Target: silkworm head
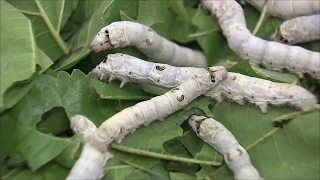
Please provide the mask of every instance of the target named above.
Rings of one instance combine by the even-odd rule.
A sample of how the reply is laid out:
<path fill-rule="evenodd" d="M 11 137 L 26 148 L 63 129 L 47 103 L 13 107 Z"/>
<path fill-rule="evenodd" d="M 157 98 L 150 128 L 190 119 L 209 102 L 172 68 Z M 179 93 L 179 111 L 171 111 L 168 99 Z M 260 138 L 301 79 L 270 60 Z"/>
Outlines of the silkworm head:
<path fill-rule="evenodd" d="M 228 75 L 228 73 L 225 67 L 221 66 L 214 66 L 207 68 L 209 72 L 210 73 L 212 78 L 210 79 L 214 78 L 215 81 L 221 81 L 227 79 Z"/>
<path fill-rule="evenodd" d="M 112 48 L 112 44 L 110 42 L 109 35 L 108 26 L 106 26 L 99 31 L 90 44 L 90 50 L 94 51 L 95 53 Z"/>
<path fill-rule="evenodd" d="M 194 115 L 190 117 L 188 122 L 189 124 L 193 129 L 195 131 L 198 133 L 199 133 L 199 130 L 202 122 L 206 119 L 208 118 L 205 118 L 207 117 Z"/>

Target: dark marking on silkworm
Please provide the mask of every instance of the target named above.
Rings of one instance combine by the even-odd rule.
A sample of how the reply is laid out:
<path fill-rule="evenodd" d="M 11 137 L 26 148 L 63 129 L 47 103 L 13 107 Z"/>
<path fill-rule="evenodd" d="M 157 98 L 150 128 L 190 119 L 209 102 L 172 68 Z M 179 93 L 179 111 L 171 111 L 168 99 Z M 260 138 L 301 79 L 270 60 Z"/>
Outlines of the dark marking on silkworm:
<path fill-rule="evenodd" d="M 167 66 L 162 66 L 156 65 L 156 70 L 163 71 L 166 67 Z"/>
<path fill-rule="evenodd" d="M 146 39 L 146 43 L 147 45 L 151 45 L 153 43 L 148 39 Z"/>
<path fill-rule="evenodd" d="M 179 96 L 181 97 L 177 97 L 177 100 L 180 102 L 184 100 L 184 95 Z"/>
<path fill-rule="evenodd" d="M 240 158 L 242 156 L 243 154 L 242 150 L 238 149 L 235 150 L 239 153 Z"/>
<path fill-rule="evenodd" d="M 230 153 L 228 153 L 227 156 L 227 160 L 228 162 L 232 162 L 233 160 L 232 158 L 231 160 Z"/>
<path fill-rule="evenodd" d="M 176 87 L 172 89 L 171 90 L 172 94 L 173 93 L 177 90 L 181 90 L 177 87 Z"/>
<path fill-rule="evenodd" d="M 211 76 L 211 82 L 215 83 L 215 76 Z"/>
<path fill-rule="evenodd" d="M 203 121 L 207 119 L 208 118 L 203 118 L 199 120 L 196 124 L 197 134 L 199 134 L 199 129 Z"/>

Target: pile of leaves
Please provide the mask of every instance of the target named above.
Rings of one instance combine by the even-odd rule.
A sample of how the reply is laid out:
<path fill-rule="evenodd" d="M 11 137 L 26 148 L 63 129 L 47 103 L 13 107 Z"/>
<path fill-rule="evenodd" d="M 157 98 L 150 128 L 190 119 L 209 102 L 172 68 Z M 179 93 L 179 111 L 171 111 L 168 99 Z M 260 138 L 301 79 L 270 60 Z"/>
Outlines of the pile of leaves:
<path fill-rule="evenodd" d="M 166 91 L 154 87 L 129 84 L 119 90 L 119 81 L 106 84 L 99 81 L 90 72 L 107 54 L 121 52 L 145 59 L 143 54 L 131 47 L 94 54 L 90 52 L 89 44 L 95 35 L 102 27 L 115 21 L 124 20 L 135 21 L 149 26 L 161 35 L 182 45 L 205 52 L 210 65 L 225 65 L 231 71 L 278 82 L 297 83 L 309 89 L 312 80 L 306 79 L 300 82 L 294 74 L 279 73 L 251 67 L 247 60 L 237 63 L 238 59 L 228 46 L 216 20 L 206 11 L 201 8 L 198 1 L 181 1 L 108 0 L 92 1 L 88 0 L 56 1 L 29 1 L 7 0 L 1 2 L 1 80 L 0 109 L 1 113 L 0 128 L 1 135 L 0 144 L 1 179 L 64 179 L 81 152 L 81 135 L 74 135 L 69 126 L 69 119 L 76 114 L 85 115 L 98 126 L 114 114 L 125 108 Z M 262 114 L 258 108 L 250 104 L 242 106 L 227 100 L 220 104 L 206 97 L 199 97 L 184 109 L 169 116 L 162 122 L 158 121 L 146 127 L 141 127 L 133 134 L 129 135 L 119 144 L 111 144 L 110 151 L 115 157 L 106 165 L 104 179 L 232 179 L 233 175 L 223 162 L 223 157 L 212 148 L 199 139 L 186 122 L 190 115 L 197 114 L 213 117 L 227 127 L 235 136 L 242 146 L 247 149 L 253 164 L 265 179 L 301 179 L 319 179 L 319 110 L 303 114 L 289 107 L 269 108 L 267 114 Z M 257 36 L 267 39 L 282 21 L 271 17 L 265 19 Z M 261 13 L 249 5 L 243 5 L 249 30 L 253 29 Z M 314 51 L 320 51 L 319 41 L 302 45 Z M 285 114 L 284 118 L 276 118 Z"/>

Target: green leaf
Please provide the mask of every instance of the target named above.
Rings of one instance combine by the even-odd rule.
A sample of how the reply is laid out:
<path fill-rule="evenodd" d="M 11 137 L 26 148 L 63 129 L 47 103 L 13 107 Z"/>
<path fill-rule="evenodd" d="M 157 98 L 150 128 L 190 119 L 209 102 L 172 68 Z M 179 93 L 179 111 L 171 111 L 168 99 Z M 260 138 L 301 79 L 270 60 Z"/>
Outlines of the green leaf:
<path fill-rule="evenodd" d="M 183 0 L 177 0 L 173 1 L 168 2 L 170 3 L 170 7 L 172 10 L 173 11 L 178 14 L 179 17 L 185 22 L 190 22 L 190 18 L 188 13 L 186 9 L 183 4 Z"/>
<path fill-rule="evenodd" d="M 171 172 L 169 173 L 170 175 L 170 179 L 179 180 L 179 179 L 183 180 L 188 179 L 195 179 L 195 176 L 190 175 L 182 173 L 175 172 Z"/>
<path fill-rule="evenodd" d="M 108 162 L 106 167 L 105 168 L 105 175 L 103 179 L 168 179 L 168 174 L 165 170 L 163 166 L 158 166 L 163 164 L 161 162 L 159 159 L 130 154 L 115 150 L 111 149 L 110 151 L 114 156 L 114 158 Z"/>
<path fill-rule="evenodd" d="M 5 180 L 6 179 L 53 179 L 65 179 L 67 176 L 69 171 L 68 169 L 63 167 L 57 163 L 53 162 L 50 162 L 34 172 L 32 170 L 28 169 L 24 169 L 20 168 L 12 170 L 7 167 L 3 166 L 5 169 L 6 171 L 7 169 L 6 174 L 1 173 L 2 177 L 1 178 Z"/>
<path fill-rule="evenodd" d="M 183 21 L 181 20 L 178 20 L 174 21 L 171 28 L 170 35 L 171 39 L 181 43 L 187 43 L 195 40 L 195 38 L 191 37 L 189 37 L 189 35 L 195 33 L 197 29 L 195 26 L 190 23 L 191 24 L 187 24 Z M 171 1 L 174 2 L 176 1 Z"/>
<path fill-rule="evenodd" d="M 235 60 L 235 54 L 231 51 L 216 19 L 199 6 L 199 1 L 154 1 L 132 0 L 128 1 L 118 0 L 58 2 L 41 1 L 40 5 L 45 8 L 48 4 L 53 3 L 52 8 L 44 9 L 44 13 L 54 28 L 60 20 L 58 35 L 69 50 L 68 55 L 63 52 L 42 18 L 36 1 L 1 1 L 1 10 L 6 9 L 2 5 L 8 2 L 12 4 L 27 16 L 29 20 L 20 15 L 27 22 L 32 22 L 22 34 L 34 32 L 37 41 L 32 45 L 28 43 L 17 51 L 6 46 L 25 37 L 13 32 L 22 27 L 23 23 L 9 24 L 12 28 L 5 34 L 1 33 L 1 67 L 3 63 L 2 48 L 16 51 L 9 57 L 20 57 L 28 46 L 32 50 L 32 71 L 20 80 L 12 81 L 1 95 L 2 100 L 1 115 L 0 159 L 2 163 L 0 169 L 3 179 L 65 179 L 74 161 L 79 157 L 81 135 L 76 135 L 70 138 L 71 132 L 67 119 L 76 114 L 85 115 L 98 126 L 104 121 L 122 109 L 133 105 L 150 95 L 141 91 L 139 86 L 153 94 L 163 94 L 169 90 L 146 88 L 144 84 L 134 85 L 127 85 L 121 89 L 117 87 L 121 82 L 114 82 L 108 85 L 98 82 L 92 74 L 85 75 L 109 53 L 121 52 L 145 59 L 145 56 L 133 47 L 105 51 L 98 54 L 90 53 L 89 44 L 98 31 L 109 23 L 123 19 L 145 23 L 165 37 L 183 43 L 194 49 L 202 49 L 206 54 L 210 65 L 222 64 L 227 66 L 236 64 L 223 59 Z M 215 106 L 213 113 L 211 103 L 216 101 L 204 97 L 200 97 L 183 109 L 166 118 L 163 122 L 157 121 L 146 127 L 141 127 L 133 134 L 123 139 L 120 150 L 113 143 L 109 149 L 115 157 L 106 164 L 104 179 L 195 179 L 233 179 L 234 175 L 225 165 L 218 165 L 224 158 L 211 147 L 198 138 L 186 121 L 191 114 L 200 114 L 213 117 L 228 128 L 248 151 L 254 165 L 265 179 L 318 179 L 319 161 L 319 110 L 295 116 L 291 116 L 285 120 L 273 122 L 277 117 L 295 111 L 288 107 L 270 107 L 268 114 L 262 114 L 258 107 L 248 103 L 242 106 L 227 100 Z M 286 82 L 291 83 L 298 80 L 296 76 L 284 73 L 278 73 L 267 70 L 251 67 L 247 61 L 243 61 L 231 68 L 233 72 L 241 73 L 278 82 Z M 280 21 L 274 18 L 266 18 L 257 36 L 267 39 L 278 26 Z M 249 5 L 243 5 L 249 29 L 253 30 L 260 13 Z M 14 69 L 1 68 L 1 81 L 3 72 L 11 71 L 19 75 L 28 66 L 20 67 L 18 62 Z M 314 42 L 301 45 L 318 51 L 318 43 Z M 1 25 L 8 23 L 4 17 L 15 17 L 1 12 Z M 310 79 L 305 79 L 300 83 L 305 87 L 309 87 Z M 180 162 L 171 158 L 186 158 Z M 66 72 L 57 72 L 67 68 L 71 75 Z M 8 43 L 2 36 L 10 37 Z M 38 76 L 45 71 L 48 75 Z M 38 128 L 45 129 L 45 135 Z M 8 27 L 3 25 L 0 30 Z M 61 9 L 63 2 L 65 9 Z M 52 60 L 56 60 L 52 67 Z M 110 99 L 101 99 L 105 96 Z M 46 54 L 51 54 L 49 59 Z"/>
<path fill-rule="evenodd" d="M 272 17 L 267 17 L 269 18 L 265 18 L 257 34 L 255 35 L 266 40 L 270 40 L 271 33 L 272 34 L 275 30 L 275 29 L 279 27 L 282 21 L 281 19 Z M 251 6 L 246 6 L 243 8 L 245 16 L 248 29 L 252 32 L 255 27 L 258 20 L 260 16 L 260 12 L 255 8 Z"/>
<path fill-rule="evenodd" d="M 218 106 L 214 113 L 215 119 L 221 122 L 229 129 L 244 148 L 247 148 L 252 162 L 263 178 L 268 179 L 319 179 L 319 174 L 317 168 L 319 165 L 319 127 L 320 112 L 316 111 L 299 116 L 297 116 L 281 128 L 274 127 L 273 123 L 269 121 L 282 114 L 293 111 L 288 108 L 268 108 L 268 114 L 262 114 L 259 109 L 251 105 L 247 106 L 240 106 L 234 103 L 224 102 Z M 210 176 L 220 179 L 225 179 L 234 175 L 224 166 L 222 170 L 210 169 Z"/>
<path fill-rule="evenodd" d="M 1 151 L 0 161 L 2 162 L 9 153 L 16 152 L 21 152 L 32 170 L 35 170 L 54 158 L 66 148 L 70 142 L 68 139 L 62 139 L 40 133 L 36 128 L 37 123 L 41 120 L 42 115 L 55 107 L 63 107 L 69 118 L 77 114 L 82 114 L 93 120 L 98 125 L 116 112 L 113 101 L 107 101 L 99 99 L 98 95 L 90 83 L 91 79 L 94 78 L 92 74 L 88 77 L 80 71 L 76 70 L 70 75 L 65 72 L 60 72 L 56 78 L 48 75 L 42 75 L 38 77 L 33 87 L 21 101 L 12 109 L 4 114 L 1 120 L 1 144 L 7 144 Z M 60 128 L 68 128 L 69 124 L 66 124 Z M 43 150 L 45 152 L 38 153 Z M 7 138 L 10 136 L 14 138 Z M 59 123 L 62 123 L 61 119 Z"/>
<path fill-rule="evenodd" d="M 45 113 L 42 115 L 42 119 L 36 126 L 39 131 L 43 133 L 48 134 L 58 135 L 68 130 L 69 128 L 69 120 L 63 108 L 59 107 L 54 107 L 49 111 Z M 59 121 L 56 120 L 58 119 Z"/>
<path fill-rule="evenodd" d="M 205 53 L 208 61 L 209 65 L 211 65 L 215 64 L 223 58 L 225 58 L 229 56 L 234 56 L 234 54 L 230 48 L 229 47 L 220 31 L 220 28 L 218 22 L 214 20 L 210 14 L 202 9 L 199 5 L 196 13 L 192 19 L 192 23 L 199 29 L 195 32 L 198 34 L 193 34 L 193 37 L 197 37 L 196 39 Z"/>
<path fill-rule="evenodd" d="M 73 35 L 68 42 L 72 44 L 71 51 L 68 55 L 59 60 L 53 67 L 58 70 L 64 70 L 70 68 L 90 53 L 89 45 L 92 40 L 101 28 L 112 22 L 120 19 L 120 10 L 124 11 L 130 16 L 134 16 L 136 12 L 137 4 L 136 0 L 129 1 L 124 3 L 124 1 L 118 0 L 106 0 L 102 1 L 89 1 L 86 3 L 85 14 L 87 14 L 86 18 L 82 25 Z M 86 7 L 94 7 L 93 10 Z"/>
<path fill-rule="evenodd" d="M 7 89 L 17 82 L 26 80 L 30 78 L 35 73 L 36 69 L 36 46 L 33 35 L 30 21 L 26 17 L 20 13 L 12 6 L 5 1 L 1 1 L 1 53 L 1 84 L 0 88 L 1 96 L 0 106 L 2 110 L 3 105 L 4 107 L 3 99 L 2 99 Z"/>
<path fill-rule="evenodd" d="M 33 125 L 35 119 L 28 123 L 26 122 L 21 122 L 8 114 L 2 116 L 1 121 L 1 138 L 0 140 L 2 148 L 0 156 L 1 163 L 9 153 L 16 152 L 20 152 L 25 159 L 28 163 L 28 165 L 33 171 L 37 169 L 54 158 L 56 156 L 64 149 L 68 146 L 70 142 L 66 139 L 62 139 L 40 133 Z M 11 134 L 11 138 L 7 135 Z"/>
<path fill-rule="evenodd" d="M 92 79 L 92 83 L 95 89 L 102 99 L 120 99 L 124 100 L 128 99 L 133 100 L 146 100 L 151 98 L 152 96 L 141 89 L 140 86 L 133 84 L 128 84 L 123 87 L 119 90 L 119 82 L 111 82 L 108 84 L 102 82 L 97 80 L 98 79 Z"/>
<path fill-rule="evenodd" d="M 68 168 L 72 168 L 72 167 L 76 161 L 80 156 L 80 155 L 82 148 L 79 147 L 81 147 L 81 143 L 83 136 L 80 134 L 76 134 L 70 138 L 71 143 L 70 144 L 69 146 L 56 157 L 55 160 L 57 162 L 61 165 Z"/>
<path fill-rule="evenodd" d="M 296 75 L 284 73 L 276 72 L 269 70 L 259 68 L 255 67 L 251 67 L 249 60 L 243 60 L 238 63 L 227 69 L 229 70 L 227 71 L 240 73 L 248 76 L 255 77 L 272 81 L 276 82 L 295 83 L 299 80 Z"/>
<path fill-rule="evenodd" d="M 139 4 L 138 15 L 136 21 L 150 27 L 151 26 L 158 23 L 166 23 L 166 21 L 168 17 L 169 14 L 168 3 L 165 1 L 149 0 L 151 1 L 140 1 Z"/>
<path fill-rule="evenodd" d="M 77 0 L 66 3 L 65 1 L 53 1 L 55 2 L 47 1 L 41 1 L 37 0 L 31 1 L 26 1 L 8 0 L 8 2 L 14 6 L 22 12 L 32 21 L 32 25 L 38 46 L 43 51 L 54 61 L 61 57 L 63 55 L 68 53 L 69 49 L 67 45 L 63 40 L 60 35 L 60 31 L 67 21 L 73 10 L 78 2 Z"/>

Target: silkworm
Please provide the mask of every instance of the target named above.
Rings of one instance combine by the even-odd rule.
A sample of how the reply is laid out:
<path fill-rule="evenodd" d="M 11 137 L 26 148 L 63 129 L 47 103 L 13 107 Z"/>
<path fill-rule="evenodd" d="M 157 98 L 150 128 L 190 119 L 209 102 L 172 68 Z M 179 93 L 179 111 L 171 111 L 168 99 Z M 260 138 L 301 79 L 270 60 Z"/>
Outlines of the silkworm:
<path fill-rule="evenodd" d="M 246 101 L 258 105 L 263 113 L 267 113 L 267 104 L 276 105 L 281 105 L 288 104 L 297 108 L 307 111 L 311 110 L 317 101 L 314 95 L 300 86 L 286 83 L 277 83 L 262 79 L 247 76 L 237 73 L 228 72 L 228 78 L 217 85 L 209 89 L 204 95 L 215 99 L 219 102 L 223 101 L 225 97 L 231 99 L 239 104 L 244 105 Z M 128 55 L 120 54 L 110 54 L 92 71 L 100 80 L 107 81 L 117 79 L 121 81 L 120 87 L 124 86 L 127 82 L 140 83 L 144 83 L 158 86 L 166 88 L 172 88 L 177 86 L 188 80 L 191 77 L 202 72 L 203 68 L 183 67 L 176 67 L 165 64 L 153 63 L 142 60 Z M 160 71 L 158 67 L 162 67 Z"/>
<path fill-rule="evenodd" d="M 82 141 L 84 145 L 81 154 L 79 158 L 73 166 L 67 178 L 65 178 L 69 180 L 74 179 L 101 179 L 103 176 L 103 168 L 108 160 L 112 158 L 112 155 L 108 152 L 102 152 L 93 147 L 90 143 L 87 143 L 87 137 L 91 135 L 97 128 L 89 119 L 81 115 L 76 115 L 71 118 L 70 123 L 71 129 L 76 133 L 83 134 L 83 139 Z"/>
<path fill-rule="evenodd" d="M 189 124 L 196 133 L 198 137 L 199 137 L 223 155 L 226 163 L 231 170 L 233 171 L 235 179 L 262 179 L 259 174 L 259 173 L 253 166 L 250 160 L 250 158 L 247 152 L 238 142 L 230 131 L 224 126 L 219 122 L 211 118 L 209 118 L 202 116 L 198 116 L 194 115 L 189 118 Z"/>
<path fill-rule="evenodd" d="M 106 152 L 108 145 L 112 142 L 120 143 L 124 136 L 130 132 L 134 132 L 139 127 L 143 124 L 146 126 L 150 123 L 158 119 L 161 120 L 165 117 L 182 108 L 196 98 L 223 80 L 227 78 L 227 72 L 224 66 L 213 66 L 215 67 L 204 68 L 196 75 L 191 76 L 188 80 L 164 94 L 153 98 L 149 100 L 141 102 L 131 107 L 127 108 L 116 114 L 102 124 L 93 134 L 88 137 L 88 142 L 101 151 Z M 139 63 L 134 66 L 139 67 Z M 163 71 L 167 69 L 166 67 Z"/>
<path fill-rule="evenodd" d="M 240 5 L 235 0 L 215 1 L 202 1 L 203 7 L 209 10 L 212 14 L 217 16 L 221 27 L 231 49 L 244 59 L 249 59 L 253 65 L 261 65 L 268 69 L 271 69 L 277 71 L 281 71 L 285 69 L 296 74 L 302 79 L 304 73 L 308 73 L 312 78 L 320 79 L 320 53 L 307 50 L 297 46 L 290 46 L 275 42 L 269 42 L 255 36 L 253 36 L 247 28 L 243 11 Z"/>
<path fill-rule="evenodd" d="M 320 40 L 320 14 L 315 15 L 303 16 L 288 20 L 281 24 L 279 28 L 276 31 L 271 37 L 272 40 L 275 41 L 289 44 L 293 44 L 307 42 L 311 41 Z"/>
<path fill-rule="evenodd" d="M 99 52 L 104 50 L 122 47 L 130 46 L 134 46 L 143 53 L 151 60 L 156 62 L 160 62 L 170 64 L 177 66 L 207 67 L 207 61 L 205 56 L 202 52 L 194 50 L 184 47 L 178 45 L 166 39 L 159 35 L 152 29 L 142 24 L 137 23 L 128 21 L 120 21 L 118 22 L 114 22 L 103 28 L 99 31 L 90 44 L 90 48 L 95 52 Z"/>
<path fill-rule="evenodd" d="M 315 0 L 280 0 L 282 1 L 276 0 L 268 0 L 267 5 L 267 13 L 272 15 L 273 16 L 279 17 L 285 19 L 290 19 L 296 17 L 308 15 L 316 14 L 320 13 L 320 5 L 319 1 Z M 254 6 L 258 9 L 260 10 L 262 9 L 264 4 L 264 0 L 246 0 L 246 1 Z"/>

